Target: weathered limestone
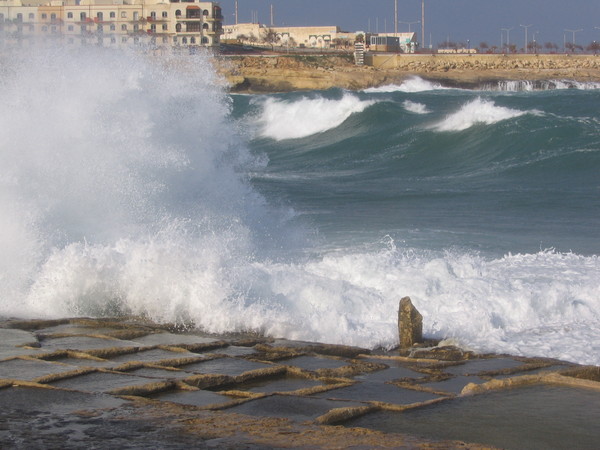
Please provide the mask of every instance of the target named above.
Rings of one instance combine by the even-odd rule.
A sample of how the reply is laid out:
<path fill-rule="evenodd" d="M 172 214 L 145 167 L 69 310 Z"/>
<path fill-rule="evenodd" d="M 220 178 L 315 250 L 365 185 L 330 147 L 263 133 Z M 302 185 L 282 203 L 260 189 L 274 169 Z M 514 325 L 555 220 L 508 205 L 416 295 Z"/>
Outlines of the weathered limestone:
<path fill-rule="evenodd" d="M 232 91 L 253 93 L 338 88 L 356 90 L 389 84 L 397 84 L 412 76 L 421 76 L 430 80 L 440 81 L 447 85 L 460 87 L 475 88 L 502 80 L 544 80 L 565 79 L 586 82 L 600 82 L 600 58 L 593 55 L 562 55 L 556 54 L 502 55 L 498 54 L 454 55 L 404 54 L 400 55 L 380 54 L 371 56 L 373 66 L 356 66 L 350 55 L 294 55 L 271 54 L 267 55 L 231 56 L 222 55 L 214 59 L 217 69 Z"/>
<path fill-rule="evenodd" d="M 422 316 L 412 304 L 410 297 L 405 297 L 400 300 L 398 318 L 398 323 L 400 343 L 400 349 L 405 349 L 411 347 L 417 343 L 422 342 Z"/>

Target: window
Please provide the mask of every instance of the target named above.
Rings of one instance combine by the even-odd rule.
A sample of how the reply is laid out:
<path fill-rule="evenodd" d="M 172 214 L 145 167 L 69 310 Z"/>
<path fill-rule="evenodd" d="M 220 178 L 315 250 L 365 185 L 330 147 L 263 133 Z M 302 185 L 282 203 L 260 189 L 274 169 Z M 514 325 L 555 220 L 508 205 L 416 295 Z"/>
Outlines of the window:
<path fill-rule="evenodd" d="M 111 11 L 110 14 L 110 18 L 112 19 L 116 18 L 116 13 L 113 11 Z"/>
<path fill-rule="evenodd" d="M 16 18 L 17 20 L 17 22 L 22 22 L 23 18 L 23 17 L 22 13 L 18 13 Z"/>
<path fill-rule="evenodd" d="M 29 13 L 28 17 L 30 21 L 31 20 L 34 20 L 35 16 L 34 13 Z"/>
<path fill-rule="evenodd" d="M 113 37 L 111 39 L 111 44 L 115 44 L 116 43 L 116 39 L 117 38 Z"/>
<path fill-rule="evenodd" d="M 187 37 L 183 37 L 182 39 L 182 43 L 185 44 L 187 44 Z"/>
<path fill-rule="evenodd" d="M 133 20 L 135 21 L 139 20 L 139 12 L 134 12 L 133 15 Z"/>
<path fill-rule="evenodd" d="M 135 32 L 139 31 L 139 25 L 135 24 L 134 23 L 133 31 Z"/>
<path fill-rule="evenodd" d="M 165 31 L 169 30 L 168 29 L 168 25 L 167 24 L 163 24 L 162 26 L 162 30 Z"/>
<path fill-rule="evenodd" d="M 121 30 L 123 31 L 127 31 L 127 26 L 126 24 L 122 24 L 121 26 Z"/>
<path fill-rule="evenodd" d="M 57 14 L 53 13 L 51 15 L 51 20 L 54 21 L 56 20 L 56 15 Z"/>
<path fill-rule="evenodd" d="M 110 30 L 113 31 L 117 30 L 116 29 L 116 26 L 113 24 L 110 25 Z"/>
<path fill-rule="evenodd" d="M 181 10 L 176 10 L 175 14 L 177 18 L 178 17 L 181 16 Z"/>
<path fill-rule="evenodd" d="M 67 31 L 74 31 L 74 29 L 73 25 L 69 25 L 67 29 L 69 30 Z"/>
<path fill-rule="evenodd" d="M 127 37 L 122 37 L 121 40 L 121 42 L 126 43 L 127 41 Z"/>
<path fill-rule="evenodd" d="M 99 21 L 102 21 L 103 19 L 103 12 L 97 12 L 97 16 L 96 16 Z"/>
<path fill-rule="evenodd" d="M 73 18 L 73 14 L 72 12 L 68 12 L 67 14 L 67 18 L 71 19 Z"/>
<path fill-rule="evenodd" d="M 86 31 L 86 27 L 87 26 L 83 25 L 81 26 L 80 27 L 80 31 L 83 35 Z"/>
<path fill-rule="evenodd" d="M 81 12 L 80 15 L 80 21 L 85 21 L 86 19 L 86 14 L 85 12 Z"/>
<path fill-rule="evenodd" d="M 162 12 L 162 17 L 165 18 L 169 17 L 168 16 L 168 13 L 165 11 Z"/>
<path fill-rule="evenodd" d="M 42 19 L 47 19 L 47 15 L 46 13 L 42 13 L 41 16 Z"/>
<path fill-rule="evenodd" d="M 42 32 L 46 32 L 48 31 L 48 27 L 44 25 L 41 29 L 42 29 Z"/>
<path fill-rule="evenodd" d="M 121 14 L 121 18 L 127 18 L 127 13 L 126 11 L 122 11 Z"/>
<path fill-rule="evenodd" d="M 156 12 L 154 11 L 152 11 L 150 15 L 151 19 L 154 20 L 156 19 Z"/>
<path fill-rule="evenodd" d="M 196 44 L 196 39 L 195 37 L 191 37 L 190 39 L 190 43 L 192 44 Z"/>
<path fill-rule="evenodd" d="M 209 39 L 206 37 L 202 37 L 202 44 L 207 44 L 209 43 Z"/>
<path fill-rule="evenodd" d="M 203 27 L 204 30 L 208 30 L 209 29 L 209 25 L 206 23 L 204 23 L 202 27 Z"/>
<path fill-rule="evenodd" d="M 51 26 L 51 33 L 56 34 L 57 32 L 57 27 L 55 26 Z"/>
<path fill-rule="evenodd" d="M 177 44 L 178 41 L 177 36 L 174 36 L 173 39 L 173 43 L 176 44 Z"/>
<path fill-rule="evenodd" d="M 203 15 L 205 16 L 209 16 L 209 11 L 207 10 L 203 10 Z"/>
<path fill-rule="evenodd" d="M 99 33 L 103 33 L 103 25 L 99 24 L 97 27 L 97 32 Z"/>
<path fill-rule="evenodd" d="M 155 33 L 156 31 L 156 24 L 151 24 L 151 27 L 150 28 L 152 33 Z"/>
<path fill-rule="evenodd" d="M 176 26 L 176 32 L 181 32 L 182 26 L 180 23 L 177 23 Z"/>

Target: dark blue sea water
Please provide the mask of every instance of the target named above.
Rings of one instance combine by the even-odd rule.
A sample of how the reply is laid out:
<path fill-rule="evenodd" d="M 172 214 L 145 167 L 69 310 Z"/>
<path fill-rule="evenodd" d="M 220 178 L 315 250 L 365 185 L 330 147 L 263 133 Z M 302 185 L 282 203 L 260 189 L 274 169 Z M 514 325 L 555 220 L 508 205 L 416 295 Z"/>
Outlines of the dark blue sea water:
<path fill-rule="evenodd" d="M 101 50 L 23 49 L 0 57 L 0 316 L 43 317 L 142 315 L 158 321 L 190 324 L 212 332 L 257 331 L 274 336 L 371 347 L 397 345 L 397 301 L 408 294 L 424 316 L 424 334 L 477 350 L 555 357 L 583 363 L 600 364 L 600 137 L 599 86 L 560 80 L 537 87 L 531 83 L 508 83 L 479 90 L 448 89 L 416 78 L 399 85 L 359 92 L 337 90 L 264 95 L 229 95 L 212 68 L 209 55 L 149 55 Z"/>

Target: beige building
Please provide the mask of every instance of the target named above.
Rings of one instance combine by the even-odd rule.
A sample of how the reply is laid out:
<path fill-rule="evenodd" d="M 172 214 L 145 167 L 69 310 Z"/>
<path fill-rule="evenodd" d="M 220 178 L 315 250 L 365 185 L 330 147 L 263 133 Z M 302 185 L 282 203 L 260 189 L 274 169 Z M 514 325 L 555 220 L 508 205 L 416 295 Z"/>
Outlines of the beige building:
<path fill-rule="evenodd" d="M 418 46 L 417 38 L 416 33 L 412 32 L 408 33 L 387 33 L 371 34 L 371 41 L 374 37 L 381 38 L 398 38 L 399 51 L 405 53 L 413 53 L 417 50 Z M 383 46 L 381 46 L 370 44 L 370 51 L 392 51 L 383 48 Z M 374 40 L 378 41 L 377 39 Z"/>
<path fill-rule="evenodd" d="M 244 43 L 250 43 L 262 45 L 269 45 L 312 48 L 324 48 L 347 47 L 353 45 L 355 38 L 355 33 L 343 32 L 336 26 L 306 27 L 269 27 L 263 24 L 245 23 L 233 25 L 225 25 L 222 39 L 226 41 L 236 41 Z M 269 42 L 268 36 L 270 35 L 274 38 Z"/>
<path fill-rule="evenodd" d="M 135 44 L 150 44 L 162 46 L 215 46 L 219 44 L 222 31 L 222 15 L 220 6 L 214 2 L 206 2 L 195 0 L 21 0 L 0 0 L 0 45 L 7 44 L 27 45 L 40 39 L 61 41 L 74 45 L 95 44 L 105 46 L 117 46 Z"/>

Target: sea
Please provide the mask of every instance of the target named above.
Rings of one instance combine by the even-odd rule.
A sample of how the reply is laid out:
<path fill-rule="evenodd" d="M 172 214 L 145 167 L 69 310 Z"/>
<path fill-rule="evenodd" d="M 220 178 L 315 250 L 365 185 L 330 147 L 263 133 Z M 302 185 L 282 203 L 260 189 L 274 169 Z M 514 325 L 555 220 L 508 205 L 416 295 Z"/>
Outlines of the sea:
<path fill-rule="evenodd" d="M 557 358 L 579 364 L 600 364 L 600 84 L 563 80 L 490 83 L 477 89 L 456 89 L 415 77 L 395 85 L 357 91 L 331 90 L 248 95 L 232 94 L 213 68 L 210 54 L 161 54 L 87 47 L 82 49 L 32 48 L 0 53 L 0 316 L 5 318 L 138 317 L 213 333 L 249 332 L 290 339 L 389 349 L 398 344 L 397 314 L 399 300 L 407 295 L 423 316 L 424 335 L 468 350 Z"/>

